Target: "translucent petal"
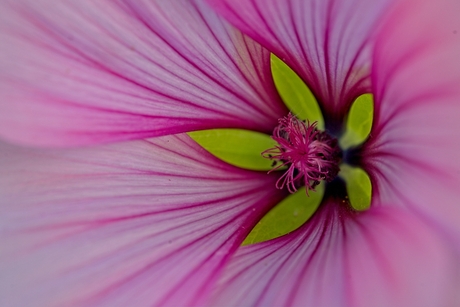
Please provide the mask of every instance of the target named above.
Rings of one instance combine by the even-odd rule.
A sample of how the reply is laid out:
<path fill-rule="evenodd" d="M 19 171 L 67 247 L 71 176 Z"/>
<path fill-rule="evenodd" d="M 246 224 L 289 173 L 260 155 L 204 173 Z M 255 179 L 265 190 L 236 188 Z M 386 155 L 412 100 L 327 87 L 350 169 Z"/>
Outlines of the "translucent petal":
<path fill-rule="evenodd" d="M 200 0 L 142 1 L 98 1 L 84 0 L 72 2 L 60 0 L 4 0 L 0 6 L 0 136 L 25 144 L 63 146 L 86 144 L 141 138 L 209 128 L 242 128 L 270 133 L 279 118 L 285 115 L 287 111 L 276 91 L 270 71 L 270 53 L 221 19 Z"/>
<path fill-rule="evenodd" d="M 365 166 L 372 177 L 376 202 L 390 202 L 409 208 L 438 228 L 452 243 L 460 249 L 460 207 L 458 201 L 460 197 L 460 102 L 460 63 L 457 58 L 460 53 L 460 40 L 457 32 L 460 28 L 460 21 L 456 12 L 460 11 L 460 2 L 448 0 L 438 1 L 410 1 L 402 2 L 389 16 L 378 35 L 374 54 L 375 62 L 373 78 L 376 115 L 371 137 L 362 155 Z"/>
<path fill-rule="evenodd" d="M 375 1 L 359 0 L 340 1 L 334 0 L 207 0 L 215 9 L 241 30 L 263 45 L 296 71 L 315 95 L 322 109 L 328 130 L 338 134 L 343 128 L 343 120 L 352 102 L 361 94 L 370 92 L 370 69 L 371 65 L 370 42 L 382 16 L 393 0 L 379 0 Z"/>
<path fill-rule="evenodd" d="M 256 172 L 245 171 L 228 165 L 215 158 L 186 136 L 182 135 L 89 148 L 65 150 L 31 150 L 0 143 L 0 212 L 0 306 L 103 306 L 202 305 L 206 300 L 213 285 L 227 260 L 240 245 L 250 230 L 265 213 L 283 197 L 283 193 L 274 188 L 276 177 Z"/>
<path fill-rule="evenodd" d="M 233 258 L 220 282 L 211 305 L 216 306 L 351 306 L 449 306 L 454 305 L 458 282 L 457 278 L 458 262 L 448 245 L 432 229 L 410 213 L 390 206 L 373 208 L 363 213 L 353 214 L 339 203 L 333 202 L 323 203 L 310 221 L 297 231 L 275 240 L 242 247 Z"/>

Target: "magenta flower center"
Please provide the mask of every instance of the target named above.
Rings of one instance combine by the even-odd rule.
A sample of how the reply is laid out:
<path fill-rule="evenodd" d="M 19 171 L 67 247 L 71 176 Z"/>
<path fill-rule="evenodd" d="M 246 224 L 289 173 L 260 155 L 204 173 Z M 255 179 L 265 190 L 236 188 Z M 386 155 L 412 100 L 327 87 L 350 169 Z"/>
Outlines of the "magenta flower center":
<path fill-rule="evenodd" d="M 262 152 L 262 156 L 274 161 L 273 168 L 270 172 L 286 167 L 287 169 L 277 182 L 276 187 L 280 189 L 287 187 L 290 193 L 295 193 L 300 186 L 306 186 L 308 195 L 308 190 L 314 191 L 315 187 L 323 180 L 330 182 L 336 177 L 339 171 L 339 165 L 341 158 L 341 151 L 338 145 L 337 139 L 332 137 L 327 133 L 316 128 L 316 122 L 311 123 L 302 121 L 290 113 L 289 115 L 283 118 L 279 119 L 279 124 L 274 130 L 272 138 L 279 144 L 274 147 Z"/>

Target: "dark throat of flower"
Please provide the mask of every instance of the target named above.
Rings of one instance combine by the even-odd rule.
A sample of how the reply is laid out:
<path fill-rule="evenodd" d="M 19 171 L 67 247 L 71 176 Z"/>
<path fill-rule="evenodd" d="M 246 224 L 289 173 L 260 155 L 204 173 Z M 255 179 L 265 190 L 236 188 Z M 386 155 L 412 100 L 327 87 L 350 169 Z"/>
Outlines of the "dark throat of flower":
<path fill-rule="evenodd" d="M 290 113 L 285 117 L 279 119 L 279 124 L 274 130 L 272 137 L 278 144 L 271 148 L 262 152 L 262 156 L 273 161 L 273 168 L 270 172 L 286 169 L 284 173 L 276 183 L 276 187 L 280 189 L 286 187 L 290 193 L 296 192 L 300 187 L 305 186 L 308 196 L 308 191 L 314 191 L 315 187 L 323 180 L 329 182 L 335 179 L 339 171 L 339 166 L 342 156 L 342 152 L 338 144 L 338 140 L 325 132 L 316 129 L 316 122 L 311 123 L 299 120 L 298 118 Z"/>

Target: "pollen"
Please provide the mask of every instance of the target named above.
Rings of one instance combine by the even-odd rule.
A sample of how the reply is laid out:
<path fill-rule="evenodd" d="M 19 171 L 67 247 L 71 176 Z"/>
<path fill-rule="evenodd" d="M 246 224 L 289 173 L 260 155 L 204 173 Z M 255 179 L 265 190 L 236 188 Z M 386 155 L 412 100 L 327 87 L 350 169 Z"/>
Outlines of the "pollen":
<path fill-rule="evenodd" d="M 308 191 L 314 191 L 316 186 L 323 180 L 329 182 L 333 180 L 338 174 L 342 154 L 337 139 L 324 132 L 317 129 L 317 122 L 301 121 L 295 116 L 290 113 L 285 117 L 279 119 L 279 124 L 274 130 L 272 137 L 278 144 L 274 147 L 262 152 L 263 157 L 274 161 L 272 165 L 274 168 L 268 173 L 278 170 L 282 170 L 286 168 L 285 173 L 280 177 L 276 183 L 276 187 L 279 189 L 286 187 L 290 193 L 296 192 L 300 187 L 305 186 L 308 196 Z"/>

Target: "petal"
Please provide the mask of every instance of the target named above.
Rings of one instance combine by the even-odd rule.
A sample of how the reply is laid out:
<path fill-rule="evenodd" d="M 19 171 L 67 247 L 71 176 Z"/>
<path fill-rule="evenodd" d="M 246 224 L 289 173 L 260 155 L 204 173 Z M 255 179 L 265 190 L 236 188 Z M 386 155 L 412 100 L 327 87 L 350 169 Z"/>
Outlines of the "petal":
<path fill-rule="evenodd" d="M 201 0 L 145 1 L 98 1 L 6 0 L 1 3 L 0 18 L 0 135 L 24 144 L 63 146 L 150 137 L 200 129 L 223 127 L 237 127 L 271 133 L 279 118 L 288 113 L 277 93 L 271 76 L 269 52 L 215 15 Z"/>
<path fill-rule="evenodd" d="M 457 261 L 444 242 L 425 225 L 412 215 L 404 211 L 389 207 L 373 208 L 361 214 L 354 215 L 348 211 L 339 203 L 330 202 L 323 204 L 310 221 L 297 231 L 275 240 L 241 248 L 230 263 L 216 291 L 212 305 L 219 306 L 415 306 L 442 306 L 449 302 L 454 291 L 453 284 Z"/>
<path fill-rule="evenodd" d="M 385 8 L 394 0 L 379 0 L 375 1 L 357 0 L 342 1 L 334 0 L 208 0 L 208 2 L 232 23 L 245 33 L 259 42 L 282 59 L 301 76 L 319 101 L 329 130 L 342 129 L 341 123 L 352 102 L 360 95 L 370 90 L 369 74 L 370 62 L 369 41 L 381 15 L 385 12 Z"/>
<path fill-rule="evenodd" d="M 363 155 L 365 164 L 373 177 L 377 200 L 406 206 L 427 220 L 434 223 L 450 237 L 455 245 L 460 249 L 460 207 L 458 201 L 460 197 L 460 162 L 459 158 L 460 146 L 460 65 L 458 58 L 460 51 L 460 21 L 457 13 L 460 9 L 460 2 L 448 0 L 436 2 L 412 0 L 404 2 L 393 11 L 384 24 L 378 38 L 374 55 L 375 59 L 373 78 L 376 108 L 376 115 L 370 141 L 365 147 Z"/>
<path fill-rule="evenodd" d="M 223 163 L 206 152 L 188 137 L 183 135 L 83 149 L 49 150 L 33 150 L 1 144 L 2 159 L 0 163 L 0 242 L 0 306 L 103 306 L 202 305 L 224 264 L 238 247 L 261 216 L 283 196 L 275 187 L 276 177 L 256 172 L 241 170 Z"/>

